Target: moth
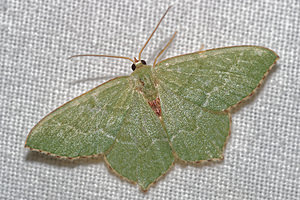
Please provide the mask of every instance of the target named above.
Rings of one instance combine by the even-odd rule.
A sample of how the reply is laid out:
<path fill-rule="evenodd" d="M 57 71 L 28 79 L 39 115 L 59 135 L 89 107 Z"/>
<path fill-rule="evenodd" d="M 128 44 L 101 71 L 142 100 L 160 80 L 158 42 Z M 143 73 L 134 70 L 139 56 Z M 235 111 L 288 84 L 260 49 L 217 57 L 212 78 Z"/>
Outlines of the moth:
<path fill-rule="evenodd" d="M 60 158 L 71 159 L 95 157 L 101 155 L 111 170 L 129 182 L 136 183 L 145 191 L 174 165 L 175 159 L 188 163 L 197 163 L 202 161 L 217 160 L 223 159 L 224 147 L 230 134 L 231 116 L 231 109 L 252 95 L 261 84 L 271 69 L 279 58 L 273 50 L 258 46 L 235 46 L 206 50 L 173 57 L 157 62 L 159 57 L 175 37 L 176 32 L 166 46 L 157 56 L 153 65 L 147 65 L 145 61 L 141 59 L 141 54 L 170 8 L 168 8 L 136 58 L 132 59 L 128 57 L 105 55 L 76 55 L 72 57 L 87 56 L 112 57 L 126 59 L 132 62 L 132 73 L 128 76 L 118 77 L 104 83 L 61 106 L 46 116 L 32 129 L 27 138 L 25 146 L 33 150 Z"/>

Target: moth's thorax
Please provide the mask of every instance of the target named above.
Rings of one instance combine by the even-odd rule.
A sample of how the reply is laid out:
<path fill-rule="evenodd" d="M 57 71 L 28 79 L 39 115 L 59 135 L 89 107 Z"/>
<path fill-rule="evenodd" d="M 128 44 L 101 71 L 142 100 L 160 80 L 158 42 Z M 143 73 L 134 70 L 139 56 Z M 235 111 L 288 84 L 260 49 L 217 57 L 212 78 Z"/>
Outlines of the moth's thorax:
<path fill-rule="evenodd" d="M 142 94 L 146 100 L 151 101 L 155 100 L 158 96 L 158 94 L 157 90 L 155 86 L 155 79 L 153 76 L 152 70 L 152 66 L 148 65 L 143 65 L 145 66 L 138 67 L 130 76 L 130 77 L 132 81 L 132 85 L 133 89 Z"/>

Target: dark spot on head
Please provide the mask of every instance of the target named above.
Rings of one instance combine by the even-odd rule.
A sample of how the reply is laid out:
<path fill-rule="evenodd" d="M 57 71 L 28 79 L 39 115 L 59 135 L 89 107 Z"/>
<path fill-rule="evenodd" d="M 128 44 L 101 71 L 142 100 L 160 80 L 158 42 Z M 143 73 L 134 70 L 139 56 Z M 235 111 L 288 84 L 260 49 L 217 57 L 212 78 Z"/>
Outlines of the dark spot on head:
<path fill-rule="evenodd" d="M 134 64 L 133 63 L 131 67 L 133 71 L 136 69 L 136 65 Z"/>
<path fill-rule="evenodd" d="M 141 63 L 144 65 L 146 65 L 146 61 L 145 60 L 141 60 Z"/>

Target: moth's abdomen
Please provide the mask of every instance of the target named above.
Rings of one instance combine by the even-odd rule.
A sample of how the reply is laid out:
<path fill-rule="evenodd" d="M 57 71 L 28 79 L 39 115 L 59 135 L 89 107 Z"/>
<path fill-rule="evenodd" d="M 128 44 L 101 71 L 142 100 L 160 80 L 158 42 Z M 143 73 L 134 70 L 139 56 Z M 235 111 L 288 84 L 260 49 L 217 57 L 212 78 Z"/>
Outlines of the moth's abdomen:
<path fill-rule="evenodd" d="M 142 95 L 145 100 L 157 116 L 160 117 L 161 115 L 161 111 L 160 100 L 158 96 L 158 91 L 156 87 L 155 86 L 155 80 L 152 74 L 152 69 L 151 71 L 152 66 L 146 66 L 145 64 L 145 66 L 138 68 L 132 73 L 130 77 L 132 82 L 132 86 L 135 91 Z"/>
<path fill-rule="evenodd" d="M 149 101 L 148 102 L 149 105 L 158 117 L 161 117 L 161 109 L 160 100 L 158 96 L 155 100 Z"/>

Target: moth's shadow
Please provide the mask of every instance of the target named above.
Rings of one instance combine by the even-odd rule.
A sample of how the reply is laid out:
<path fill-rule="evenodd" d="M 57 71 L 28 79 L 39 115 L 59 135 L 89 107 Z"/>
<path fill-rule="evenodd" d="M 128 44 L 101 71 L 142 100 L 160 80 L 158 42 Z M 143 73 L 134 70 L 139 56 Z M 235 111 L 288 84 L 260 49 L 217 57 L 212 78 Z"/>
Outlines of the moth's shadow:
<path fill-rule="evenodd" d="M 90 158 L 81 158 L 73 160 L 61 159 L 56 158 L 54 157 L 39 153 L 40 152 L 38 152 L 31 151 L 27 153 L 25 160 L 29 162 L 36 162 L 45 163 L 45 164 L 58 166 L 65 167 L 74 168 L 80 165 L 84 165 L 95 164 L 104 163 L 104 161 L 103 156 L 99 156 Z"/>

